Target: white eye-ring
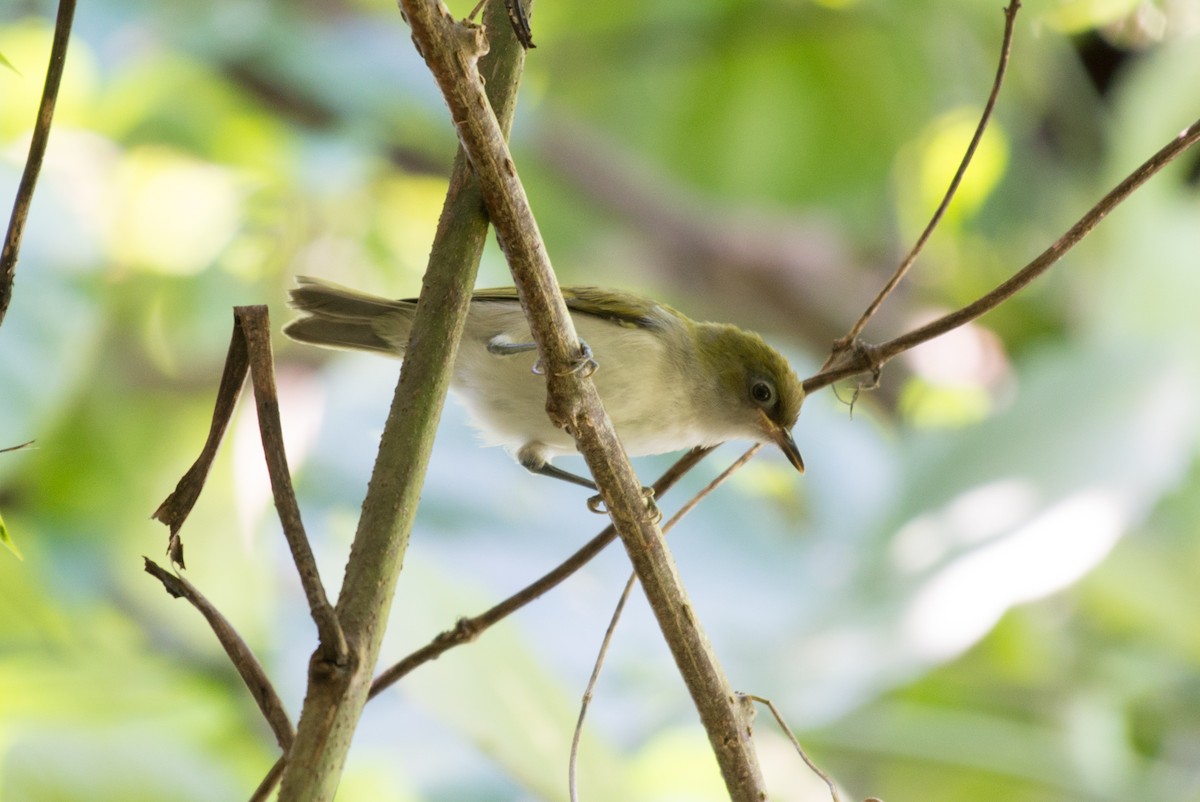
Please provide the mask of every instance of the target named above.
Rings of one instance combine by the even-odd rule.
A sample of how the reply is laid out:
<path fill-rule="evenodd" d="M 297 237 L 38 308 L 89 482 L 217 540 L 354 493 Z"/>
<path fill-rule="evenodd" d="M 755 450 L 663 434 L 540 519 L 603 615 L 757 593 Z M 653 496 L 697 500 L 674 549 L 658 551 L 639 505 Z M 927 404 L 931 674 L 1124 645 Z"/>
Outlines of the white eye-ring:
<path fill-rule="evenodd" d="M 775 394 L 773 387 L 767 382 L 763 380 L 758 380 L 753 383 L 751 387 L 751 396 L 754 401 L 762 405 L 766 405 L 770 403 L 774 400 Z"/>

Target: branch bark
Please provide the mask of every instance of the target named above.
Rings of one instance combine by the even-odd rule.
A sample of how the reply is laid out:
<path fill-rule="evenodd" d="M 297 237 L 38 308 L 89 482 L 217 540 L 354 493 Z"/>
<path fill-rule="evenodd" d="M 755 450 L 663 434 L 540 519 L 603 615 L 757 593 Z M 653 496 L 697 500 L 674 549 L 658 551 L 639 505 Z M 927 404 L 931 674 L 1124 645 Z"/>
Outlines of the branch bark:
<path fill-rule="evenodd" d="M 76 4 L 75 0 L 60 0 L 45 83 L 26 163 L 18 189 L 0 256 L 0 323 L 2 323 L 10 303 L 20 247 L 30 206 L 48 143 L 57 97 L 63 73 Z"/>
<path fill-rule="evenodd" d="M 204 617 L 247 687 L 275 736 L 278 744 L 285 751 L 289 748 L 294 737 L 294 731 L 283 704 L 265 671 L 249 647 L 226 618 L 201 592 L 184 577 L 168 571 L 147 558 L 143 558 L 145 571 L 159 580 L 169 594 L 176 598 L 183 598 L 193 605 Z"/>
<path fill-rule="evenodd" d="M 650 520 L 639 484 L 590 379 L 570 370 L 582 351 L 526 196 L 499 125 L 483 92 L 483 83 L 474 65 L 483 31 L 473 24 L 456 22 L 438 0 L 400 0 L 412 29 L 414 42 L 428 64 L 448 104 L 461 141 L 478 176 L 488 213 L 501 241 L 546 372 L 548 391 L 548 413 L 553 421 L 571 433 L 594 478 L 704 724 L 732 800 L 764 800 L 766 793 L 744 714 L 694 614 L 658 526 Z"/>
<path fill-rule="evenodd" d="M 417 507 L 436 427 L 442 409 L 488 227 L 477 183 L 460 148 L 431 254 L 410 340 L 363 507 L 336 609 L 350 650 L 346 666 L 327 662 L 319 649 L 310 663 L 309 684 L 295 739 L 282 773 L 279 800 L 333 800 L 351 739 L 367 697 Z M 494 35 L 492 56 L 487 62 L 488 88 L 508 130 L 525 53 L 511 33 L 503 4 L 491 3 L 486 16 Z"/>
<path fill-rule="evenodd" d="M 872 345 L 856 341 L 833 366 L 803 381 L 804 391 L 808 394 L 841 380 L 863 373 L 878 373 L 887 362 L 904 352 L 978 318 L 1000 305 L 1048 270 L 1076 245 L 1111 212 L 1154 175 L 1200 141 L 1200 118 L 1171 140 L 1125 178 L 1090 209 L 1066 232 L 1034 259 L 1005 281 L 975 301 L 938 319 L 878 345 Z"/>

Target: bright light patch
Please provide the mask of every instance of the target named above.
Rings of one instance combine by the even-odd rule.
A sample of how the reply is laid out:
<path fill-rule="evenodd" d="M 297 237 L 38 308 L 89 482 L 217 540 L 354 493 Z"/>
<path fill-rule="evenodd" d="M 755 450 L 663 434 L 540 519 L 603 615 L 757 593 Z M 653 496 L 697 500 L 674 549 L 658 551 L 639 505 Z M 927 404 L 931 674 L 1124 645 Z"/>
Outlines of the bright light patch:
<path fill-rule="evenodd" d="M 241 217 L 241 194 L 233 174 L 225 169 L 166 148 L 147 147 L 131 151 L 118 167 L 115 218 L 112 233 L 111 249 L 116 260 L 131 267 L 165 273 L 188 275 L 197 273 L 212 263 L 236 233 Z"/>
<path fill-rule="evenodd" d="M 949 564 L 916 596 L 901 627 L 919 655 L 932 659 L 943 659 L 959 653 L 985 634 L 1011 606 L 1053 593 L 1082 577 L 1108 554 L 1128 521 L 1128 508 L 1114 493 L 1097 490 L 1082 491 L 1057 504 L 1002 539 L 982 547 Z"/>
<path fill-rule="evenodd" d="M 961 162 L 962 158 L 978 123 L 979 109 L 960 108 L 947 113 L 937 120 L 924 135 L 920 146 L 918 173 L 920 195 L 923 207 L 932 210 L 940 202 Z M 993 121 L 979 144 L 971 163 L 946 214 L 946 220 L 968 218 L 981 207 L 1005 173 L 1009 152 L 1008 142 L 1002 128 Z"/>
<path fill-rule="evenodd" d="M 234 503 L 243 541 L 248 547 L 252 542 L 258 521 L 274 499 L 266 466 L 258 420 L 253 403 L 243 403 L 233 423 L 233 455 Z M 316 442 L 325 410 L 325 396 L 318 382 L 311 376 L 279 366 L 276 376 L 284 443 L 289 465 L 293 469 L 302 464 Z"/>
<path fill-rule="evenodd" d="M 1035 508 L 1037 495 L 1033 485 L 1027 481 L 1010 479 L 990 483 L 970 490 L 958 496 L 940 510 L 913 519 L 898 532 L 891 545 L 892 558 L 899 569 L 910 572 L 924 570 L 944 559 L 953 549 L 987 540 L 1015 527 L 1029 516 Z"/>
<path fill-rule="evenodd" d="M 1042 19 L 1052 27 L 1064 33 L 1077 33 L 1115 23 L 1132 14 L 1141 6 L 1152 5 L 1139 0 L 1063 0 L 1042 15 Z"/>

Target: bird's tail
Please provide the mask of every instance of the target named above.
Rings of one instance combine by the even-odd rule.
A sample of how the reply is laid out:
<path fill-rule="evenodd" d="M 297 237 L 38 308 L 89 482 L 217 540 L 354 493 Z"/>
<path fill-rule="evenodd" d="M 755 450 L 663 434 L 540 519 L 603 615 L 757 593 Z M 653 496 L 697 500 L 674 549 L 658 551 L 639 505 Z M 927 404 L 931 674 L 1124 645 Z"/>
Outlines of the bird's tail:
<path fill-rule="evenodd" d="M 320 346 L 380 352 L 392 355 L 402 354 L 407 343 L 412 314 L 415 308 L 414 301 L 395 301 L 363 293 L 332 283 L 308 277 L 297 277 L 298 285 L 290 291 L 290 306 L 304 314 L 283 327 L 283 333 L 294 340 Z"/>

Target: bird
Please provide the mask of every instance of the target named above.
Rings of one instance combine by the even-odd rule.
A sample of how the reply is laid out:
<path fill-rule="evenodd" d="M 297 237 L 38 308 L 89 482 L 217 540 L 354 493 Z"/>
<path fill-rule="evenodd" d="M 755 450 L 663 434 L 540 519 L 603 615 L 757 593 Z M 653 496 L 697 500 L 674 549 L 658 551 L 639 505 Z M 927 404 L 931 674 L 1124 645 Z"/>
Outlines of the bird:
<path fill-rule="evenodd" d="M 730 439 L 775 443 L 798 472 L 806 467 L 792 435 L 804 397 L 802 385 L 786 358 L 756 334 L 728 324 L 694 321 L 672 307 L 632 292 L 589 286 L 568 286 L 560 288 L 585 352 L 575 369 L 592 373 L 597 391 L 628 456 L 643 456 L 717 445 Z M 593 481 L 550 464 L 554 457 L 577 453 L 573 437 L 552 422 L 546 412 L 546 385 L 531 334 L 514 286 L 473 291 L 451 378 L 451 390 L 462 402 L 485 444 L 504 446 L 526 470 L 597 490 Z M 291 340 L 324 347 L 372 352 L 403 358 L 418 300 L 383 298 L 317 278 L 301 276 L 290 292 L 290 306 L 301 314 L 282 329 Z"/>

